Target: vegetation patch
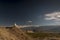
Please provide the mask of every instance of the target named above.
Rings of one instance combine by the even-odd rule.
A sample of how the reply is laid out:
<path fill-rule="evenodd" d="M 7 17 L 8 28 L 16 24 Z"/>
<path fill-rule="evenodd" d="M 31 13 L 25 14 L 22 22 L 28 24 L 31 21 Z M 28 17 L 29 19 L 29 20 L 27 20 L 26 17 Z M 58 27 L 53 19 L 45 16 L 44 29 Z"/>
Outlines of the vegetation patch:
<path fill-rule="evenodd" d="M 28 35 L 34 38 L 39 38 L 37 37 L 41 38 L 50 37 L 60 37 L 60 33 L 27 33 Z"/>

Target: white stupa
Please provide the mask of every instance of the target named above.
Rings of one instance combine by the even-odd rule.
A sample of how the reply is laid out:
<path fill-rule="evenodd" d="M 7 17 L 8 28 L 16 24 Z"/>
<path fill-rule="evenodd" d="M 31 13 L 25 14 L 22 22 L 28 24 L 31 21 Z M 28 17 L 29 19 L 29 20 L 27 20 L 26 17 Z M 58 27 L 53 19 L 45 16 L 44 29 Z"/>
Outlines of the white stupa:
<path fill-rule="evenodd" d="M 18 28 L 22 27 L 20 26 L 15 23 L 14 22 L 14 26 Z"/>
<path fill-rule="evenodd" d="M 14 25 L 17 26 L 16 22 Z"/>
<path fill-rule="evenodd" d="M 15 22 L 14 25 L 15 27 L 19 27 L 18 26 Z"/>

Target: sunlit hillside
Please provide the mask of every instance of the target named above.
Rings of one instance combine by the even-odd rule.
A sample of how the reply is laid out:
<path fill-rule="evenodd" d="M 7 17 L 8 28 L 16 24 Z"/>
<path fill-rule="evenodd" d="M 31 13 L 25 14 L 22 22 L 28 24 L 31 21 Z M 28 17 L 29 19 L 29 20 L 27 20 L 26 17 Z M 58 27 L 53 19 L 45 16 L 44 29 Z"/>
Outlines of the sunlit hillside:
<path fill-rule="evenodd" d="M 0 40 L 32 40 L 32 38 L 31 38 L 27 35 L 21 30 L 15 27 L 0 27 Z"/>

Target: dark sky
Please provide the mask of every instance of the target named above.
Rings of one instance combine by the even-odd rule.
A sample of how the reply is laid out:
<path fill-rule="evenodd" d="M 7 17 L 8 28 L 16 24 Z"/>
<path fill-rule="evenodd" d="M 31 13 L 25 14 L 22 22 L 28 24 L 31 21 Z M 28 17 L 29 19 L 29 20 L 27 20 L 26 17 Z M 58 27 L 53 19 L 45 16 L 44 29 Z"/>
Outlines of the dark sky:
<path fill-rule="evenodd" d="M 10 25 L 15 23 L 15 21 L 18 25 L 23 24 L 27 24 L 27 21 L 31 20 L 32 21 L 32 25 L 33 24 L 43 25 L 52 24 L 50 23 L 55 24 L 54 22 L 56 21 L 50 20 L 45 20 L 44 17 L 45 19 L 45 14 L 48 14 L 56 12 L 60 12 L 60 0 L 0 0 L 0 25 Z"/>

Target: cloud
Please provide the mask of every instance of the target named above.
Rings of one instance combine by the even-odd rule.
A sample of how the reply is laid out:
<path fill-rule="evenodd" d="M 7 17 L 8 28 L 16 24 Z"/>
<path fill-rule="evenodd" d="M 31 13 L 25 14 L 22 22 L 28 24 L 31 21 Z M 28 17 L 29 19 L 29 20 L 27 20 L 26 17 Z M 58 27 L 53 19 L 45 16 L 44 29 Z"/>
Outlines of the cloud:
<path fill-rule="evenodd" d="M 31 20 L 27 22 L 33 22 Z"/>
<path fill-rule="evenodd" d="M 47 20 L 51 20 L 60 21 L 60 12 L 52 12 L 54 13 L 45 14 L 44 17 L 45 15 L 44 19 Z"/>

